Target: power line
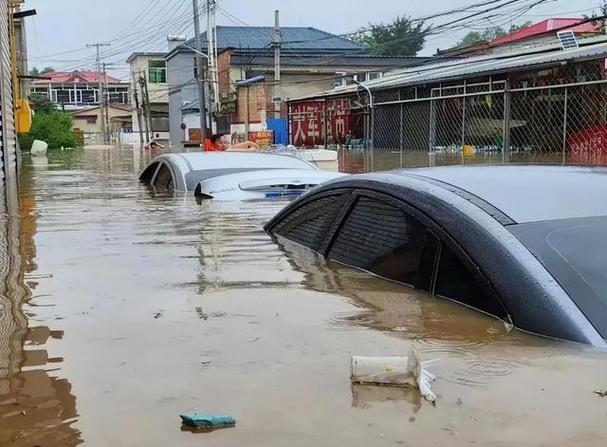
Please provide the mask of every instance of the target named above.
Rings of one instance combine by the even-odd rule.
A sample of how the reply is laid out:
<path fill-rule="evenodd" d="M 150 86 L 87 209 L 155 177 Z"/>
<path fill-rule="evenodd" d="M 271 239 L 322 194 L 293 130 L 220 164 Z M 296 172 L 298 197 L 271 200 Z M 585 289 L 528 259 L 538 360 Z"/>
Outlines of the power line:
<path fill-rule="evenodd" d="M 153 29 L 148 29 L 141 33 L 139 37 L 135 39 L 132 39 L 117 46 L 113 47 L 112 51 L 102 53 L 100 57 L 109 58 L 118 56 L 131 52 L 135 49 L 142 50 L 151 43 L 150 38 L 159 34 L 158 28 L 151 28 Z M 181 15 L 175 18 L 175 14 L 179 12 L 179 7 L 167 20 L 163 25 L 163 29 L 167 29 L 176 24 L 182 24 L 183 19 L 187 17 L 187 13 Z M 85 58 L 85 62 L 69 67 L 63 69 L 66 71 L 72 71 L 77 69 L 90 63 Z M 182 5 L 188 0 L 181 0 Z"/>
<path fill-rule="evenodd" d="M 187 0 L 175 0 L 172 2 L 165 2 L 152 16 L 146 15 L 149 18 L 143 23 L 142 27 L 135 27 L 136 31 L 123 35 L 119 35 L 107 41 L 109 43 L 124 41 L 118 45 L 114 45 L 113 49 L 109 52 L 104 52 L 100 55 L 104 58 L 111 57 L 122 54 L 132 48 L 136 48 L 142 44 L 149 44 L 155 42 L 154 36 L 160 37 L 158 27 L 166 28 L 172 25 L 180 24 L 183 20 L 187 18 L 187 14 L 182 14 L 177 17 L 175 17 L 180 11 Z M 65 71 L 72 71 L 81 67 L 86 66 L 93 62 L 93 58 L 89 57 L 80 60 L 80 64 L 76 65 L 72 67 L 64 68 Z M 73 49 L 57 53 L 53 53 L 47 56 L 52 56 L 80 52 L 87 49 L 87 47 Z M 169 8 L 173 6 L 179 2 L 167 19 L 166 14 L 170 12 Z M 152 0 L 148 7 L 159 2 L 156 0 Z M 161 18 L 163 19 L 154 23 L 155 18 Z"/>

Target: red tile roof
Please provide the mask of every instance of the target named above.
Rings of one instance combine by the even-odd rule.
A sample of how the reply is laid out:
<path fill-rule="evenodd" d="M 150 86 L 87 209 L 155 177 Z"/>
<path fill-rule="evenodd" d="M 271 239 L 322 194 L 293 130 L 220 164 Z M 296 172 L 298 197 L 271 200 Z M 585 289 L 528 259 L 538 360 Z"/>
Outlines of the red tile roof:
<path fill-rule="evenodd" d="M 49 79 L 38 80 L 34 83 L 42 83 L 46 84 L 50 82 L 53 83 L 64 83 L 68 84 L 75 83 L 96 83 L 103 79 L 103 73 L 98 73 L 94 71 L 75 71 L 71 72 L 56 71 L 47 73 L 41 76 L 51 78 Z M 121 83 L 122 81 L 107 74 L 107 83 Z"/>
<path fill-rule="evenodd" d="M 600 24 L 597 22 L 591 22 L 581 23 L 584 19 L 576 18 L 550 18 L 499 38 L 489 43 L 491 47 L 524 40 L 544 34 L 560 31 L 565 29 L 574 31 L 575 34 L 595 33 L 599 33 Z"/>

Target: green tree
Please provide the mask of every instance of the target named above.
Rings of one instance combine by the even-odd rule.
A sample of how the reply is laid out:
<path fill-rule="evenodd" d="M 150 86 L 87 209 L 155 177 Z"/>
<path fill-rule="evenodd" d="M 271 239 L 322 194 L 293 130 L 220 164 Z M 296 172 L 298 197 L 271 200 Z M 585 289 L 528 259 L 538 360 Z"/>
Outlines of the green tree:
<path fill-rule="evenodd" d="M 29 98 L 32 109 L 37 113 L 49 113 L 57 109 L 54 103 L 45 95 L 31 95 Z"/>
<path fill-rule="evenodd" d="M 586 20 L 593 19 L 598 19 L 594 22 L 597 26 L 597 30 L 602 34 L 605 34 L 606 26 L 606 21 L 605 17 L 607 17 L 607 0 L 603 0 L 603 1 L 599 7 L 597 12 L 593 12 L 591 16 L 585 15 L 582 17 Z"/>
<path fill-rule="evenodd" d="M 40 70 L 36 67 L 33 67 L 30 71 L 30 76 L 39 76 L 55 71 L 53 67 L 48 66 Z"/>
<path fill-rule="evenodd" d="M 491 27 L 486 29 L 481 32 L 476 31 L 472 31 L 466 34 L 458 44 L 458 46 L 470 46 L 482 42 L 490 42 L 506 35 L 523 29 L 531 25 L 529 21 L 519 25 L 511 25 L 509 29 L 507 30 L 501 27 Z"/>
<path fill-rule="evenodd" d="M 77 147 L 78 144 L 72 131 L 72 126 L 73 120 L 70 114 L 57 110 L 53 104 L 47 98 L 36 98 L 32 100 L 35 112 L 30 133 L 19 135 L 19 141 L 20 147 L 24 150 L 29 150 L 34 140 L 41 140 L 47 142 L 50 149 L 54 149 L 62 147 Z"/>
<path fill-rule="evenodd" d="M 368 29 L 361 29 L 358 33 L 353 36 L 354 40 L 366 46 L 372 54 L 383 56 L 414 56 L 423 48 L 426 38 L 430 31 L 430 27 L 425 26 L 424 21 L 414 21 L 405 15 L 398 17 L 391 23 L 386 25 L 382 23 L 376 24 L 369 24 Z"/>

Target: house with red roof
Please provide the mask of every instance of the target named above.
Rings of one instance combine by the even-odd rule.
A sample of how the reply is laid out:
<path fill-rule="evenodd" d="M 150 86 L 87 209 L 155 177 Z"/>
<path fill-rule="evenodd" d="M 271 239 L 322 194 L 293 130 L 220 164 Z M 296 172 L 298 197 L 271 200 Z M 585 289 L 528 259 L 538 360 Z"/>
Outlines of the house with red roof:
<path fill-rule="evenodd" d="M 442 50 L 437 51 L 437 56 L 461 56 L 465 57 L 477 55 L 508 51 L 558 43 L 557 32 L 568 30 L 572 31 L 578 39 L 602 34 L 600 22 L 588 22 L 581 18 L 550 18 L 490 41 L 479 42 L 472 45 L 464 46 L 460 45 L 446 50 Z"/>
<path fill-rule="evenodd" d="M 45 96 L 58 106 L 70 110 L 94 107 L 100 104 L 99 85 L 100 81 L 106 86 L 108 99 L 110 104 L 129 104 L 129 83 L 108 75 L 93 71 L 54 71 L 43 75 L 45 79 L 37 79 L 30 88 L 30 96 Z"/>
<path fill-rule="evenodd" d="M 583 19 L 577 18 L 550 18 L 501 37 L 489 42 L 489 48 L 503 50 L 505 51 L 523 47 L 549 44 L 558 42 L 557 32 L 566 30 L 573 31 L 577 38 L 581 38 L 593 36 L 601 33 L 601 27 L 599 22 L 587 22 Z"/>

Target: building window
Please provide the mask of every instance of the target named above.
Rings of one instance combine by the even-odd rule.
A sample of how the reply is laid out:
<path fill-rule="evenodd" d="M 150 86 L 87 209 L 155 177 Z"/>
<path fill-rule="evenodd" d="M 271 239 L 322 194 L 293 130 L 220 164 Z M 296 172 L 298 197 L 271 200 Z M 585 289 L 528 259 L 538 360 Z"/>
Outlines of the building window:
<path fill-rule="evenodd" d="M 109 87 L 108 92 L 109 101 L 113 103 L 127 104 L 129 101 L 128 91 L 128 87 Z"/>
<path fill-rule="evenodd" d="M 346 85 L 345 76 L 346 78 L 347 73 L 345 72 L 336 72 L 335 74 L 334 85 L 335 87 L 339 87 L 345 85 Z"/>
<path fill-rule="evenodd" d="M 198 73 L 197 58 L 194 58 L 194 79 L 198 79 Z M 202 79 L 206 79 L 207 77 L 207 65 L 206 67 L 207 61 L 205 60 L 203 60 L 203 74 Z M 242 79 L 246 79 L 246 74 L 245 77 Z"/>
<path fill-rule="evenodd" d="M 368 80 L 372 80 L 380 78 L 382 75 L 381 73 L 377 72 L 370 72 L 372 73 L 368 73 Z"/>
<path fill-rule="evenodd" d="M 87 124 L 90 124 L 95 125 L 97 121 L 97 119 L 95 118 L 87 118 Z"/>
<path fill-rule="evenodd" d="M 52 91 L 53 95 L 53 102 L 57 103 L 58 104 L 66 104 L 70 102 L 70 94 L 73 93 L 73 90 L 57 89 L 56 89 Z"/>
<path fill-rule="evenodd" d="M 149 82 L 155 84 L 163 84 L 167 82 L 167 78 L 166 61 L 148 61 Z"/>
<path fill-rule="evenodd" d="M 81 95 L 81 102 L 85 104 L 92 104 L 97 103 L 96 92 L 97 94 L 96 90 L 82 90 L 80 91 Z"/>

